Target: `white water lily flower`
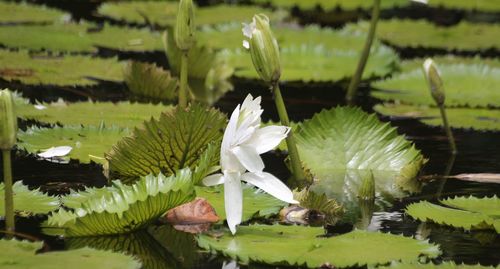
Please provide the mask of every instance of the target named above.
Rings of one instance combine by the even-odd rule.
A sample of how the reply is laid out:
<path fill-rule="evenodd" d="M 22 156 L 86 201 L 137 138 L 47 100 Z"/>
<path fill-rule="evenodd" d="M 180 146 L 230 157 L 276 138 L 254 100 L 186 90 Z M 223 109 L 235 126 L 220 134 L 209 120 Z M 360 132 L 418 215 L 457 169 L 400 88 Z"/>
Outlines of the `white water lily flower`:
<path fill-rule="evenodd" d="M 290 130 L 290 127 L 280 126 L 268 126 L 260 128 L 262 110 L 260 106 L 261 97 L 254 98 L 249 94 L 245 99 L 242 105 L 238 105 L 231 115 L 230 119 L 225 131 L 221 147 L 221 169 L 222 173 L 212 175 L 203 179 L 203 183 L 208 186 L 224 184 L 224 189 L 225 209 L 229 228 L 233 234 L 236 232 L 236 225 L 241 224 L 242 214 L 242 191 L 241 180 L 259 188 L 280 200 L 290 203 L 299 203 L 293 199 L 293 194 L 289 188 L 282 182 L 271 174 L 263 172 L 264 164 L 260 155 L 276 147 L 287 135 Z"/>

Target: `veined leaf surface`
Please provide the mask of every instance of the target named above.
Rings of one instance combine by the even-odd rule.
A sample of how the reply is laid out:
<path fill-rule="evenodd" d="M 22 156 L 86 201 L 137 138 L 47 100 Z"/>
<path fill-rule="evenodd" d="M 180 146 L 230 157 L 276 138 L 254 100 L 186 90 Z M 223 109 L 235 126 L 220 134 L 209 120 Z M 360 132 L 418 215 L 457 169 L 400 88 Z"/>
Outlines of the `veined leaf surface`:
<path fill-rule="evenodd" d="M 69 14 L 63 12 L 56 9 L 51 8 L 44 6 L 29 4 L 25 2 L 19 3 L 2 1 L 0 4 L 0 23 L 22 23 L 26 22 L 37 23 L 43 23 L 50 22 L 61 21 L 68 18 Z"/>
<path fill-rule="evenodd" d="M 178 79 L 171 76 L 170 72 L 162 69 L 161 67 L 157 67 L 156 64 L 151 64 L 132 61 L 127 64 L 124 73 L 124 79 L 130 91 L 135 95 L 141 97 L 152 98 L 157 100 L 170 101 L 177 97 Z"/>
<path fill-rule="evenodd" d="M 46 214 L 58 208 L 60 204 L 60 200 L 56 197 L 50 196 L 39 191 L 39 189 L 29 190 L 27 186 L 22 183 L 22 181 L 16 181 L 13 185 L 13 193 L 14 209 L 18 215 L 25 216 L 29 216 L 33 214 Z M 5 187 L 3 182 L 0 182 L 0 216 L 5 216 Z"/>

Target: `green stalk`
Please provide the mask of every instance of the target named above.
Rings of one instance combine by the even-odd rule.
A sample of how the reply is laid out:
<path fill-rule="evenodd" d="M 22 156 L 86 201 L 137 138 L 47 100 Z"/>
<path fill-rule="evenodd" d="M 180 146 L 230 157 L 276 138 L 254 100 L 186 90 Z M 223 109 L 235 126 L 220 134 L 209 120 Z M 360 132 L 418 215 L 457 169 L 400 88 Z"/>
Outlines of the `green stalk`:
<path fill-rule="evenodd" d="M 5 216 L 6 230 L 8 234 L 12 234 L 15 230 L 14 212 L 13 205 L 13 199 L 12 180 L 11 159 L 10 150 L 2 150 L 3 168 L 4 174 L 5 208 Z"/>
<path fill-rule="evenodd" d="M 352 78 L 350 82 L 346 96 L 346 100 L 349 105 L 353 105 L 359 83 L 362 77 L 362 75 L 368 59 L 375 34 L 378 20 L 380 13 L 380 4 L 381 0 L 374 0 L 369 31 L 365 42 L 361 57 L 358 63 L 355 73 Z"/>
<path fill-rule="evenodd" d="M 448 123 L 448 121 L 446 113 L 444 106 L 444 104 L 440 104 L 439 106 L 440 112 L 443 122 L 444 128 L 446 132 L 448 139 L 450 145 L 451 153 L 455 155 L 457 152 L 457 150 L 453 134 L 452 133 L 451 129 Z"/>
<path fill-rule="evenodd" d="M 178 101 L 181 108 L 186 108 L 187 106 L 187 100 L 188 74 L 188 51 L 182 51 L 181 60 L 180 81 L 179 97 Z"/>
<path fill-rule="evenodd" d="M 293 177 L 298 182 L 302 182 L 306 180 L 306 179 L 301 163 L 295 140 L 294 135 L 292 129 L 287 136 L 286 140 L 288 151 L 290 158 Z M 272 89 L 275 102 L 279 117 L 282 125 L 286 126 L 290 126 L 290 123 L 287 112 L 281 93 L 278 83 L 277 82 L 272 84 Z"/>

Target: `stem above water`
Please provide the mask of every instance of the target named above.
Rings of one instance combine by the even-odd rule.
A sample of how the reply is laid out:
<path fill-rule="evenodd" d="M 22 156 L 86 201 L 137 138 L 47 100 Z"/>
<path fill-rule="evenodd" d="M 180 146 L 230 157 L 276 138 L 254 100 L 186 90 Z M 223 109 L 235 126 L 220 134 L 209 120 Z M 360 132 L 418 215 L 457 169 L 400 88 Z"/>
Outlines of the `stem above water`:
<path fill-rule="evenodd" d="M 298 183 L 303 182 L 307 180 L 303 171 L 293 132 L 291 129 L 286 139 L 287 146 L 290 159 L 292 174 L 294 178 Z M 288 116 L 278 83 L 273 83 L 271 87 L 272 87 L 272 91 L 279 117 L 282 125 L 286 126 L 290 126 L 290 122 Z"/>
<path fill-rule="evenodd" d="M 7 236 L 15 231 L 15 227 L 14 213 L 13 204 L 12 176 L 11 165 L 11 159 L 10 150 L 2 150 L 3 168 L 4 173 L 3 179 L 4 177 L 5 199 L 5 217 Z"/>
<path fill-rule="evenodd" d="M 445 109 L 444 104 L 440 104 L 439 106 L 440 112 L 443 122 L 444 128 L 446 132 L 450 146 L 451 153 L 455 155 L 457 152 L 457 150 L 453 134 L 450 127 L 448 123 L 448 119 L 447 118 Z"/>
<path fill-rule="evenodd" d="M 179 105 L 182 109 L 187 107 L 187 100 L 188 74 L 188 51 L 182 51 L 181 56 L 181 60 L 180 81 L 179 96 L 178 101 Z"/>
<path fill-rule="evenodd" d="M 380 4 L 381 0 L 374 0 L 369 31 L 367 36 L 361 56 L 356 69 L 355 73 L 352 78 L 349 85 L 346 96 L 346 100 L 349 105 L 353 105 L 358 87 L 360 81 L 370 53 L 372 43 L 375 35 L 377 24 L 379 18 L 380 12 Z"/>

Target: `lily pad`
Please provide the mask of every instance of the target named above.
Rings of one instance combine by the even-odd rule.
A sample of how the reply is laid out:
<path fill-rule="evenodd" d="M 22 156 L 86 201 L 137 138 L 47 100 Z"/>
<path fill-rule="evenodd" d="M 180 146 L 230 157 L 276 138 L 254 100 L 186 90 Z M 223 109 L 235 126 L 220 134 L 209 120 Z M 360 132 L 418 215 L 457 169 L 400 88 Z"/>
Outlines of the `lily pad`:
<path fill-rule="evenodd" d="M 86 268 L 105 269 L 137 269 L 141 268 L 141 263 L 134 258 L 123 254 L 109 251 L 101 251 L 89 248 L 84 248 L 76 250 L 66 251 L 57 251 L 38 254 L 36 253 L 43 248 L 43 242 L 33 242 L 1 239 L 0 242 L 0 251 L 2 254 L 0 257 L 0 267 L 7 269 L 15 269 L 38 268 L 43 269 L 62 268 L 66 267 L 76 269 Z"/>
<path fill-rule="evenodd" d="M 102 59 L 85 56 L 68 55 L 64 56 L 55 56 L 43 53 L 36 55 L 30 55 L 26 50 L 15 51 L 0 50 L 0 77 L 8 81 L 19 81 L 24 84 L 35 85 L 43 84 L 46 85 L 69 86 L 87 86 L 99 84 L 97 80 L 104 80 L 118 82 L 123 81 L 123 76 L 122 72 L 124 64 L 120 62 L 115 58 Z"/>
<path fill-rule="evenodd" d="M 304 166 L 314 177 L 314 183 L 311 188 L 318 193 L 326 193 L 329 198 L 335 198 L 341 203 L 356 206 L 358 195 L 364 179 L 374 174 L 376 197 L 385 199 L 394 198 L 401 198 L 407 195 L 405 191 L 414 192 L 418 191 L 412 182 L 424 161 L 422 154 L 415 148 L 413 144 L 397 133 L 396 129 L 387 123 L 383 123 L 378 120 L 375 114 L 367 114 L 358 108 L 339 107 L 328 110 L 324 110 L 298 126 L 296 134 L 297 140 L 297 146 Z"/>
<path fill-rule="evenodd" d="M 363 34 L 352 34 L 342 30 L 336 31 L 311 26 L 304 28 L 297 28 L 275 27 L 274 32 L 281 48 L 282 80 L 287 81 L 335 81 L 349 78 L 356 68 L 365 39 Z M 241 26 L 235 24 L 202 29 L 197 36 L 200 43 L 209 47 L 224 50 L 220 53 L 227 57 L 228 64 L 235 68 L 235 76 L 257 79 L 258 75 L 254 68 L 249 52 L 242 47 L 243 36 L 241 32 Z M 394 51 L 376 40 L 372 47 L 372 53 L 366 67 L 363 78 L 382 77 L 393 71 L 399 60 Z"/>
<path fill-rule="evenodd" d="M 102 164 L 105 162 L 104 153 L 108 152 L 116 142 L 130 133 L 128 129 L 124 129 L 116 127 L 106 127 L 102 125 L 98 127 L 92 126 L 71 126 L 48 128 L 31 127 L 27 130 L 18 134 L 19 143 L 17 144 L 18 148 L 28 151 L 30 153 L 35 154 L 43 150 L 56 146 L 68 146 L 72 147 L 72 151 L 63 158 L 77 160 L 81 163 L 90 163 L 91 161 Z"/>
<path fill-rule="evenodd" d="M 125 21 L 129 23 L 142 24 L 152 24 L 162 26 L 160 27 L 174 26 L 175 24 L 178 7 L 178 2 L 174 1 L 132 1 L 128 2 L 103 3 L 98 9 L 98 14 L 117 20 Z M 254 6 L 214 5 L 216 6 L 198 7 L 195 11 L 196 13 L 195 22 L 198 26 L 210 24 L 211 25 L 232 22 L 242 22 L 251 18 L 254 14 L 265 13 L 272 16 L 272 11 L 266 9 Z"/>
<path fill-rule="evenodd" d="M 273 197 L 268 194 L 248 185 L 243 185 L 243 207 L 242 222 L 247 221 L 255 217 L 266 217 L 277 213 L 288 204 Z M 214 208 L 221 220 L 225 220 L 226 218 L 224 202 L 224 189 L 221 185 L 214 187 L 196 187 L 196 196 L 205 198 Z"/>
<path fill-rule="evenodd" d="M 106 156 L 110 166 L 110 172 L 125 182 L 135 181 L 139 176 L 144 176 L 150 173 L 156 174 L 160 172 L 170 175 L 179 169 L 186 167 L 193 169 L 200 164 L 200 157 L 207 148 L 210 143 L 218 143 L 222 138 L 222 133 L 226 119 L 224 115 L 214 108 L 205 108 L 197 103 L 186 109 L 177 107 L 173 110 L 162 114 L 158 120 L 153 119 L 144 123 L 143 127 L 134 129 L 131 137 L 126 137 L 119 141 Z M 209 166 L 217 166 L 218 159 L 210 158 L 206 160 L 213 162 Z"/>
<path fill-rule="evenodd" d="M 66 13 L 53 8 L 49 8 L 45 6 L 29 4 L 24 2 L 22 3 L 10 2 L 2 1 L 0 4 L 0 24 L 13 23 L 23 23 L 27 22 L 34 23 L 45 23 L 65 20 L 69 18 L 69 14 Z"/>
<path fill-rule="evenodd" d="M 378 22 L 377 29 L 377 37 L 386 42 L 399 47 L 424 48 L 443 49 L 447 50 L 474 51 L 492 49 L 500 49 L 500 40 L 490 37 L 500 35 L 500 25 L 494 24 L 461 22 L 455 26 L 444 27 L 435 25 L 425 20 L 404 20 L 395 19 L 391 20 L 382 20 Z M 366 32 L 369 27 L 368 22 L 361 22 L 355 25 L 349 25 L 345 27 L 348 29 Z"/>
<path fill-rule="evenodd" d="M 500 199 L 496 197 L 479 199 L 480 198 L 468 197 L 466 198 L 462 197 L 460 198 L 455 198 L 442 201 L 445 204 L 451 207 L 446 207 L 423 201 L 409 205 L 406 210 L 407 213 L 414 218 L 423 221 L 430 221 L 435 223 L 442 224 L 465 229 L 465 230 L 480 229 L 494 229 L 500 234 L 500 208 L 494 208 L 491 206 L 498 204 Z M 487 204 L 491 202 L 492 204 Z"/>
<path fill-rule="evenodd" d="M 442 65 L 440 61 L 442 58 L 434 59 L 438 66 L 444 85 L 444 89 L 446 94 L 445 105 L 448 107 L 460 106 L 479 107 L 489 107 L 500 106 L 498 102 L 500 99 L 500 89 L 497 87 L 500 83 L 500 61 L 491 62 L 483 62 L 479 59 L 464 60 L 463 63 L 461 58 L 444 58 Z M 402 63 L 402 68 L 405 72 L 395 75 L 391 78 L 373 83 L 372 86 L 380 90 L 370 92 L 373 96 L 385 100 L 397 100 L 405 104 L 428 105 L 435 106 L 435 102 L 432 98 L 426 81 L 421 66 L 424 61 L 423 58 Z"/>
<path fill-rule="evenodd" d="M 494 269 L 499 267 L 489 266 L 483 266 L 479 264 L 475 265 L 461 264 L 457 264 L 453 262 L 444 262 L 440 264 L 426 263 L 428 264 L 416 263 L 394 263 L 389 266 L 385 267 L 380 267 L 380 268 L 403 269 L 421 269 L 419 268 L 426 269 Z"/>
<path fill-rule="evenodd" d="M 171 110 L 173 106 L 147 104 L 124 102 L 113 103 L 109 102 L 88 102 L 66 103 L 62 101 L 50 103 L 43 103 L 36 107 L 24 99 L 17 99 L 16 112 L 19 118 L 39 121 L 44 123 L 68 125 L 98 126 L 102 124 L 124 128 L 131 128 L 140 125 L 146 120 L 159 116 L 162 112 Z"/>
<path fill-rule="evenodd" d="M 221 238 L 213 238 L 208 235 L 202 235 L 198 237 L 198 242 L 201 248 L 224 253 L 223 254 L 244 263 L 252 261 L 269 264 L 285 264 L 295 266 L 305 266 L 311 268 L 318 268 L 324 266 L 333 266 L 337 268 L 360 266 L 373 266 L 388 263 L 392 261 L 401 261 L 405 262 L 418 261 L 420 256 L 426 256 L 430 258 L 436 258 L 440 253 L 438 246 L 425 241 L 421 241 L 406 237 L 375 232 L 369 232 L 358 230 L 345 234 L 328 238 L 319 236 L 324 235 L 323 228 L 318 228 L 295 226 L 287 226 L 275 225 L 271 226 L 261 225 L 252 225 L 250 226 L 239 226 L 237 235 L 233 236 L 226 232 Z M 361 250 L 364 255 L 358 255 Z"/>
<path fill-rule="evenodd" d="M 124 72 L 125 81 L 130 91 L 137 96 L 151 98 L 158 100 L 173 100 L 177 96 L 178 82 L 177 78 L 171 76 L 170 72 L 162 69 L 154 64 L 143 63 L 139 62 L 129 62 Z"/>
<path fill-rule="evenodd" d="M 50 196 L 39 191 L 39 189 L 29 190 L 27 186 L 22 184 L 22 181 L 16 181 L 13 185 L 13 193 L 14 209 L 18 215 L 25 216 L 29 216 L 33 214 L 46 214 L 58 208 L 60 204 L 59 199 L 56 197 Z M 0 216 L 5 216 L 5 209 L 4 184 L 2 181 L 0 184 Z"/>
<path fill-rule="evenodd" d="M 288 8 L 297 7 L 304 10 L 309 10 L 317 8 L 315 7 L 320 7 L 324 10 L 331 10 L 336 8 L 347 9 L 349 10 L 361 8 L 367 9 L 372 7 L 373 3 L 372 1 L 358 0 L 253 0 L 253 2 L 258 3 L 269 3 L 274 6 L 279 7 Z M 404 6 L 408 4 L 408 0 L 385 0 L 381 2 L 381 8 L 391 8 L 399 6 Z"/>
<path fill-rule="evenodd" d="M 500 109 L 458 108 L 446 108 L 446 112 L 449 123 L 451 127 L 481 130 L 487 130 L 491 131 L 500 130 Z M 442 126 L 442 121 L 439 110 L 438 108 L 426 106 L 418 106 L 399 104 L 384 103 L 375 105 L 373 109 L 377 112 L 387 116 L 402 118 L 414 118 L 426 124 L 434 126 Z"/>
<path fill-rule="evenodd" d="M 157 176 L 149 175 L 142 178 L 132 185 L 125 185 L 118 181 L 113 181 L 113 186 L 92 192 L 86 191 L 82 193 L 74 192 L 64 199 L 66 203 L 81 205 L 72 210 L 60 209 L 50 215 L 48 219 L 43 225 L 45 234 L 62 234 L 68 237 L 75 237 L 101 235 L 126 234 L 143 228 L 170 209 L 194 199 L 194 191 L 191 179 L 191 173 L 190 169 L 184 169 L 167 178 L 161 174 Z"/>
<path fill-rule="evenodd" d="M 88 23 L 58 23 L 47 25 L 14 25 L 0 26 L 0 44 L 12 48 L 23 48 L 31 50 L 46 50 L 56 52 L 81 52 L 96 53 L 99 46 L 125 51 L 148 51 L 161 50 L 162 46 L 159 33 L 152 32 L 146 29 L 125 28 L 107 25 L 100 27 L 96 25 Z"/>

